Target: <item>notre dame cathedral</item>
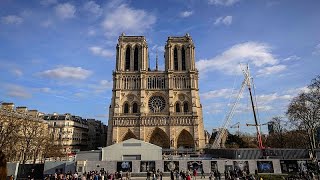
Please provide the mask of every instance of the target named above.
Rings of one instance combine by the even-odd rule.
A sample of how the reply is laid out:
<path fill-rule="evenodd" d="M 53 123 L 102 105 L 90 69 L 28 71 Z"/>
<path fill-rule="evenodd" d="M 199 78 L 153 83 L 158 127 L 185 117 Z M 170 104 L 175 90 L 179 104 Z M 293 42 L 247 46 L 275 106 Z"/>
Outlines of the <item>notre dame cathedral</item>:
<path fill-rule="evenodd" d="M 147 40 L 144 36 L 126 36 L 123 34 L 119 37 L 116 49 L 116 66 L 113 72 L 113 83 L 112 98 L 109 111 L 107 146 L 116 143 L 132 138 L 139 139 L 160 146 L 165 149 L 192 148 L 200 149 L 205 147 L 204 127 L 203 123 L 202 108 L 199 97 L 198 75 L 198 71 L 195 66 L 195 47 L 192 38 L 187 34 L 181 37 L 168 37 L 165 47 L 164 58 L 165 56 L 165 71 L 159 71 L 157 67 L 155 70 L 150 70 L 149 65 Z"/>

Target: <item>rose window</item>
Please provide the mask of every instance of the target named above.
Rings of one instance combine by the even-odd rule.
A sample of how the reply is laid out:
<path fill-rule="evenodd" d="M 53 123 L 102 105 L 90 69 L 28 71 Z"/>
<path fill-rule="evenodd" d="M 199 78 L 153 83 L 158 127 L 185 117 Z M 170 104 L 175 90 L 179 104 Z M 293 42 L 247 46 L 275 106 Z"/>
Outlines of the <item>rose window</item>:
<path fill-rule="evenodd" d="M 155 113 L 160 112 L 164 109 L 166 104 L 165 99 L 161 96 L 154 96 L 150 98 L 148 103 L 149 105 L 149 109 L 153 112 Z"/>

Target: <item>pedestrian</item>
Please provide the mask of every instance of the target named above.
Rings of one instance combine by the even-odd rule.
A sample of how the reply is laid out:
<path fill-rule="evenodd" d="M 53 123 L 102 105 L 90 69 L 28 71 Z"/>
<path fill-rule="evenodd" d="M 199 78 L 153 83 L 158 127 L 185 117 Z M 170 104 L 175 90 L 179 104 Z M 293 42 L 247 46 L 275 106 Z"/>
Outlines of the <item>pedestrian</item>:
<path fill-rule="evenodd" d="M 147 180 L 150 180 L 151 173 L 148 169 L 147 174 Z"/>
<path fill-rule="evenodd" d="M 193 171 L 193 174 L 194 180 L 196 180 L 197 172 L 195 168 Z"/>
<path fill-rule="evenodd" d="M 179 178 L 179 171 L 177 169 L 175 172 L 176 180 L 180 179 Z"/>
<path fill-rule="evenodd" d="M 188 172 L 186 179 L 187 180 L 191 180 L 191 177 L 189 173 Z"/>
<path fill-rule="evenodd" d="M 162 180 L 163 176 L 163 172 L 161 170 L 160 172 L 160 180 Z"/>
<path fill-rule="evenodd" d="M 205 178 L 204 171 L 202 167 L 201 172 L 201 180 L 203 176 L 204 180 Z"/>
<path fill-rule="evenodd" d="M 174 180 L 174 174 L 172 170 L 171 170 L 170 174 L 171 180 Z"/>

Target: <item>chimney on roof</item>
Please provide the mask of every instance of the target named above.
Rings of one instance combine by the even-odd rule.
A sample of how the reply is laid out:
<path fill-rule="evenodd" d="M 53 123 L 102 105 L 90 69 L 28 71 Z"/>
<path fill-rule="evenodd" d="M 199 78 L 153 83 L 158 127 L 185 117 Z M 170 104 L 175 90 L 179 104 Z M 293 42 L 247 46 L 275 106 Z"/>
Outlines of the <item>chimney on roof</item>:
<path fill-rule="evenodd" d="M 30 110 L 28 111 L 29 115 L 30 115 L 34 117 L 38 117 L 38 110 Z"/>
<path fill-rule="evenodd" d="M 13 111 L 14 109 L 14 103 L 9 103 L 3 102 L 1 105 L 1 109 Z"/>
<path fill-rule="evenodd" d="M 27 107 L 23 106 L 19 106 L 21 107 L 16 107 L 16 111 L 19 113 L 21 113 L 26 114 L 28 111 Z"/>

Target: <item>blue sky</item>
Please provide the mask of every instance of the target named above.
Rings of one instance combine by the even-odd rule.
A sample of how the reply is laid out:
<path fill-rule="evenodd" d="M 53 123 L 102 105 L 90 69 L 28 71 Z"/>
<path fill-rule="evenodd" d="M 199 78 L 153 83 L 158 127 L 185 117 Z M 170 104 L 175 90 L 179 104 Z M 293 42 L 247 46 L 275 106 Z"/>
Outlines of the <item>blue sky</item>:
<path fill-rule="evenodd" d="M 24 106 L 47 113 L 70 113 L 87 118 L 95 118 L 106 122 L 110 102 L 112 82 L 112 71 L 115 67 L 115 48 L 118 36 L 124 31 L 127 35 L 145 35 L 149 46 L 150 67 L 155 68 L 155 53 L 158 49 L 160 67 L 164 68 L 163 49 L 168 36 L 182 36 L 188 33 L 192 36 L 196 47 L 196 61 L 200 74 L 200 94 L 204 115 L 205 129 L 210 130 L 220 126 L 228 109 L 239 89 L 243 78 L 239 63 L 249 63 L 254 80 L 260 120 L 263 123 L 269 121 L 275 115 L 283 116 L 290 99 L 305 89 L 312 79 L 319 74 L 320 59 L 320 1 L 275 0 L 174 0 L 152 1 L 148 0 L 130 1 L 121 0 L 105 1 L 75 1 L 53 0 L 26 1 L 0 0 L 0 85 L 0 101 L 13 102 L 17 106 Z M 254 123 L 246 91 L 245 92 L 231 123 Z M 254 127 L 241 127 L 243 132 L 254 132 Z M 262 129 L 266 134 L 266 127 Z"/>

